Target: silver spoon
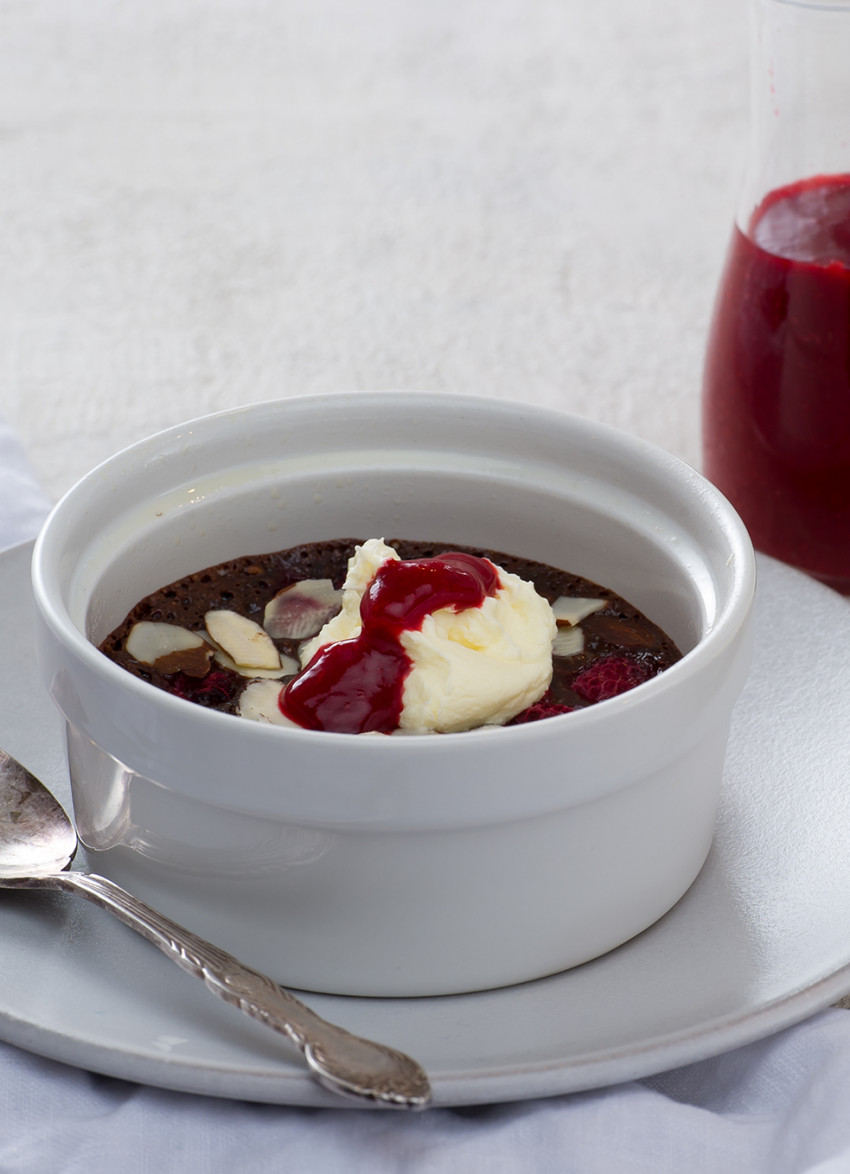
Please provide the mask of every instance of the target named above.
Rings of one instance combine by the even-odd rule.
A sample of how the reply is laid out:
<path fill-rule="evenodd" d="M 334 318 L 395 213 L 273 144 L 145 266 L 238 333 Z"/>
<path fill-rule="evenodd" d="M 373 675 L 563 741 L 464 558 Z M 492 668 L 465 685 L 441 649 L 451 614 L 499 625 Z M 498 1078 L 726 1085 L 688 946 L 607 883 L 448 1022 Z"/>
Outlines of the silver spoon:
<path fill-rule="evenodd" d="M 106 878 L 68 869 L 78 847 L 77 834 L 67 814 L 41 782 L 6 752 L 0 749 L 0 888 L 43 888 L 75 893 L 106 909 L 159 948 L 181 968 L 202 979 L 211 992 L 292 1041 L 302 1051 L 311 1074 L 325 1089 L 388 1108 L 424 1109 L 430 1101 L 430 1086 L 425 1072 L 412 1058 L 394 1049 L 356 1036 L 321 1018 L 275 982 L 148 907 Z"/>

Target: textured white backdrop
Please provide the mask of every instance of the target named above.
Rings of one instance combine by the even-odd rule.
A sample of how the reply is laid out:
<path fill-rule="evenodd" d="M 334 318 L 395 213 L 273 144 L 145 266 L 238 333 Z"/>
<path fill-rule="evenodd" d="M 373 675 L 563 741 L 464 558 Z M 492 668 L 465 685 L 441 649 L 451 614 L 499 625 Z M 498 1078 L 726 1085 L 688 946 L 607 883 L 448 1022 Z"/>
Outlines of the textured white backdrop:
<path fill-rule="evenodd" d="M 746 152 L 747 22 L 742 0 L 650 0 L 597 4 L 579 0 L 254 0 L 0 0 L 0 411 L 15 427 L 47 492 L 54 497 L 100 459 L 143 435 L 203 412 L 267 398 L 357 388 L 451 390 L 559 405 L 632 430 L 698 464 L 699 380 L 706 326 Z"/>

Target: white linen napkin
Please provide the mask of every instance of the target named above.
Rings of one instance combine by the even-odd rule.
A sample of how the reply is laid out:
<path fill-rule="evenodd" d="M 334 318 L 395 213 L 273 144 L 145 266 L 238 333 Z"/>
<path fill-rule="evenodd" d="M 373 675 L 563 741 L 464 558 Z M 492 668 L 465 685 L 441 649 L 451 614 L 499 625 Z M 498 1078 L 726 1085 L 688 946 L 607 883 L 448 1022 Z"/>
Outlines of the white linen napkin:
<path fill-rule="evenodd" d="M 33 537 L 49 511 L 49 502 L 36 483 L 26 457 L 11 429 L 5 421 L 0 418 L 0 551 Z"/>
<path fill-rule="evenodd" d="M 581 1094 L 490 1106 L 434 1110 L 418 1115 L 368 1111 L 303 1109 L 224 1100 L 146 1087 L 82 1071 L 0 1043 L 0 1174 L 163 1174 L 188 1169 L 194 1174 L 290 1174 L 515 1174 L 849 1174 L 850 1162 L 850 1014 L 831 1009 L 770 1038 L 660 1076 Z M 0 550 L 34 536 L 49 507 L 10 428 L 0 420 Z"/>
<path fill-rule="evenodd" d="M 415 1116 L 384 1111 L 304 1109 L 221 1100 L 145 1087 L 94 1075 L 0 1044 L 0 1169 L 6 1174 L 159 1174 L 188 1170 L 195 1174 L 492 1174 L 844 1174 L 850 1170 L 850 1113 L 846 1109 L 850 1077 L 850 1015 L 832 1009 L 764 1041 L 655 1078 L 597 1091 L 526 1102 L 458 1109 L 435 1109 Z"/>

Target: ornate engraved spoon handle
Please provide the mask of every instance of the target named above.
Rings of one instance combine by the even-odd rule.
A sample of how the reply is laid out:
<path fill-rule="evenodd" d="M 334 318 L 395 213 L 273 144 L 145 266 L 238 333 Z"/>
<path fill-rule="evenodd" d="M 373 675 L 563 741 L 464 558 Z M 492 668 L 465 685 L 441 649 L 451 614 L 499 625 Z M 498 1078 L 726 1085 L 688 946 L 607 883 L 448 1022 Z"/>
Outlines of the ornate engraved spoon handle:
<path fill-rule="evenodd" d="M 426 1073 L 413 1059 L 400 1051 L 362 1038 L 324 1020 L 270 978 L 242 964 L 236 958 L 163 916 L 106 878 L 87 873 L 67 871 L 46 876 L 0 882 L 3 887 L 48 888 L 77 893 L 109 911 L 156 946 L 183 969 L 201 979 L 213 993 L 271 1029 L 289 1038 L 303 1053 L 310 1070 L 319 1083 L 336 1093 L 392 1108 L 423 1109 L 430 1102 L 430 1089 Z"/>

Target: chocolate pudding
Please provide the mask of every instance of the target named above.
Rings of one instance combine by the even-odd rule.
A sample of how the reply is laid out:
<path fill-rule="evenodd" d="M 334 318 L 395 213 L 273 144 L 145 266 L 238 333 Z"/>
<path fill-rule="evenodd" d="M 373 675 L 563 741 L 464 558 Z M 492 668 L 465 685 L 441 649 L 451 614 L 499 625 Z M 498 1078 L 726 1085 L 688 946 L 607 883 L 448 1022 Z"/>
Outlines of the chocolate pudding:
<path fill-rule="evenodd" d="M 201 570 L 144 597 L 100 646 L 102 652 L 127 671 L 159 688 L 206 707 L 237 715 L 247 687 L 259 679 L 269 679 L 268 689 L 296 690 L 308 670 L 299 658 L 305 643 L 340 609 L 341 592 L 358 539 L 341 539 L 303 545 L 269 554 L 246 556 Z M 519 724 L 566 713 L 615 696 L 650 679 L 678 660 L 681 654 L 669 636 L 627 601 L 604 587 L 566 571 L 501 552 L 420 541 L 388 540 L 387 544 L 406 562 L 413 559 L 433 580 L 435 568 L 444 576 L 449 563 L 462 576 L 479 560 L 529 583 L 551 606 L 559 627 L 552 648 L 552 679 L 542 695 L 509 718 L 505 724 Z M 385 717 L 382 724 L 358 720 L 358 724 L 313 724 L 311 728 L 353 732 L 394 732 L 393 717 Z M 431 605 L 431 610 L 450 601 L 448 596 Z M 494 594 L 491 585 L 481 595 Z"/>

